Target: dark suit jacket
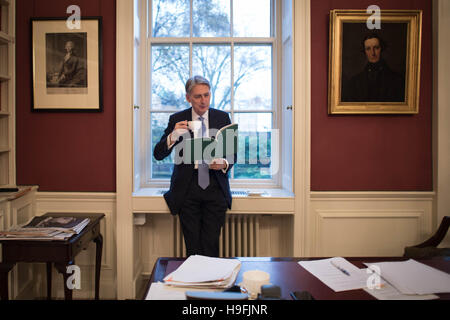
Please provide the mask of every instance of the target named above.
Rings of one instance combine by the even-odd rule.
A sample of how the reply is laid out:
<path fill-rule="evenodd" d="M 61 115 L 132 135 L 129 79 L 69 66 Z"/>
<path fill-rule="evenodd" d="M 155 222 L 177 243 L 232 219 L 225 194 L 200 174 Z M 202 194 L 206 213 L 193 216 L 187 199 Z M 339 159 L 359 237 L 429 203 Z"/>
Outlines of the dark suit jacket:
<path fill-rule="evenodd" d="M 170 190 L 163 195 L 172 215 L 179 214 L 183 204 L 194 173 L 194 164 L 185 164 L 183 163 L 177 164 L 177 160 L 171 178 Z M 173 131 L 176 123 L 186 120 L 192 121 L 192 107 L 174 114 L 170 116 L 168 125 L 161 139 L 155 147 L 154 152 L 154 156 L 156 160 L 162 160 L 168 156 L 175 149 L 177 153 L 183 142 L 183 135 L 175 145 L 168 149 L 167 142 L 167 138 Z M 235 162 L 236 156 L 228 160 L 229 166 L 226 174 L 221 170 L 213 170 L 225 198 L 230 209 L 232 200 L 228 177 L 228 173 Z M 213 108 L 209 108 L 209 129 L 219 129 L 231 123 L 230 119 L 227 113 Z"/>
<path fill-rule="evenodd" d="M 342 102 L 401 102 L 405 101 L 405 80 L 401 75 L 395 72 L 388 66 L 384 60 L 381 60 L 375 64 L 368 63 L 362 72 L 352 77 L 348 83 L 344 84 L 342 91 Z"/>

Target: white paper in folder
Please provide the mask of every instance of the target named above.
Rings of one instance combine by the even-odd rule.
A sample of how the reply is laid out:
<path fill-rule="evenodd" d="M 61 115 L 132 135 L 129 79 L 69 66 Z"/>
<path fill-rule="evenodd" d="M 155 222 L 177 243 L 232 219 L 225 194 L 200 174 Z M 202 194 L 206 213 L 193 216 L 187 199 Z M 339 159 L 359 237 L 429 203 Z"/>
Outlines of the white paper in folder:
<path fill-rule="evenodd" d="M 358 268 L 344 258 L 340 257 L 335 257 L 335 258 L 310 261 L 299 261 L 298 264 L 318 278 L 329 287 L 336 292 L 365 288 L 368 276 L 366 272 Z"/>

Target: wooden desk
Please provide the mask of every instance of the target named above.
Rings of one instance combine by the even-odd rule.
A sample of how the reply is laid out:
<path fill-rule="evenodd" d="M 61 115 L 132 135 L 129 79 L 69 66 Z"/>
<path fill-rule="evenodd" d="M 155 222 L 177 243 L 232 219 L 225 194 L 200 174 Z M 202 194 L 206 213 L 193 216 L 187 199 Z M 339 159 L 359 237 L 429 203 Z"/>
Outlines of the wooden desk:
<path fill-rule="evenodd" d="M 63 241 L 15 240 L 6 240 L 0 241 L 2 245 L 2 261 L 0 264 L 0 297 L 6 301 L 8 298 L 8 274 L 17 262 L 43 262 L 47 263 L 47 297 L 51 300 L 51 272 L 53 263 L 56 269 L 62 274 L 64 282 L 64 291 L 66 300 L 72 300 L 72 291 L 67 287 L 66 282 L 70 275 L 67 272 L 67 266 L 75 264 L 75 257 L 78 253 L 87 248 L 90 242 L 94 241 L 96 245 L 95 284 L 95 299 L 99 299 L 99 285 L 103 242 L 103 238 L 100 232 L 100 221 L 104 216 L 104 214 L 94 213 L 87 214 L 73 213 L 48 213 L 43 216 L 74 216 L 82 218 L 89 218 L 90 222 L 79 234 Z"/>
<path fill-rule="evenodd" d="M 242 263 L 241 268 L 235 283 L 237 284 L 242 281 L 242 275 L 245 271 L 258 269 L 266 272 L 270 274 L 270 282 L 275 285 L 281 288 L 282 299 L 291 300 L 290 292 L 295 291 L 308 291 L 317 300 L 372 300 L 376 299 L 362 289 L 340 292 L 335 292 L 324 284 L 317 278 L 300 266 L 297 262 L 303 260 L 316 260 L 321 258 L 238 258 Z M 159 258 L 155 264 L 150 280 L 143 298 L 147 296 L 148 291 L 152 282 L 162 281 L 165 276 L 173 271 L 181 265 L 185 258 Z M 450 259 L 440 257 L 435 259 L 417 260 L 423 263 L 443 271 L 450 273 Z M 348 258 L 346 259 L 359 268 L 365 268 L 364 262 L 403 261 L 407 258 L 371 258 Z M 437 294 L 441 299 L 450 300 L 450 292 L 443 294 Z"/>

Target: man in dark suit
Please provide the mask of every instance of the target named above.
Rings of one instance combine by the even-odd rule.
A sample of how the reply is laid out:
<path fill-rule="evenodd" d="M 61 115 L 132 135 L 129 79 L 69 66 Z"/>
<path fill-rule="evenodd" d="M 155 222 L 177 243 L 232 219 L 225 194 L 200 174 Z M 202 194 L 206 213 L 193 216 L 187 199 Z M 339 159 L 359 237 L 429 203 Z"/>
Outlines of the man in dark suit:
<path fill-rule="evenodd" d="M 175 148 L 175 158 L 176 158 L 169 191 L 163 195 L 171 213 L 175 215 L 179 215 L 188 255 L 199 254 L 209 256 L 218 256 L 220 231 L 224 224 L 227 208 L 231 208 L 231 195 L 228 174 L 236 158 L 235 156 L 227 159 L 215 159 L 209 164 L 199 161 L 192 163 L 184 162 L 183 155 L 184 139 L 206 136 L 212 137 L 217 130 L 231 123 L 227 113 L 210 107 L 211 94 L 209 81 L 201 76 L 194 76 L 188 80 L 185 87 L 186 91 L 186 99 L 192 107 L 170 116 L 168 125 L 161 139 L 154 149 L 154 156 L 158 161 L 168 157 Z M 190 121 L 200 121 L 197 129 L 189 128 Z"/>

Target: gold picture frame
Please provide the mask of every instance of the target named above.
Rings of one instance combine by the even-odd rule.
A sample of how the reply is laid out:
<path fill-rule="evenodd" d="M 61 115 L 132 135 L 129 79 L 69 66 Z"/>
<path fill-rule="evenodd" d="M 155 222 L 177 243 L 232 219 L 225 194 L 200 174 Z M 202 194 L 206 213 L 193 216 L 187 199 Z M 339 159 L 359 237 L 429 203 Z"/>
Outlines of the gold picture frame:
<path fill-rule="evenodd" d="M 422 25 L 422 10 L 380 10 L 378 30 L 370 22 L 374 16 L 364 10 L 331 10 L 330 15 L 329 72 L 328 107 L 328 114 L 417 114 L 419 110 L 420 76 Z"/>
<path fill-rule="evenodd" d="M 83 17 L 78 28 L 69 28 L 66 18 L 31 18 L 32 34 L 32 60 L 33 88 L 32 111 L 39 111 L 102 112 L 102 40 L 101 36 L 102 26 L 102 17 Z"/>

